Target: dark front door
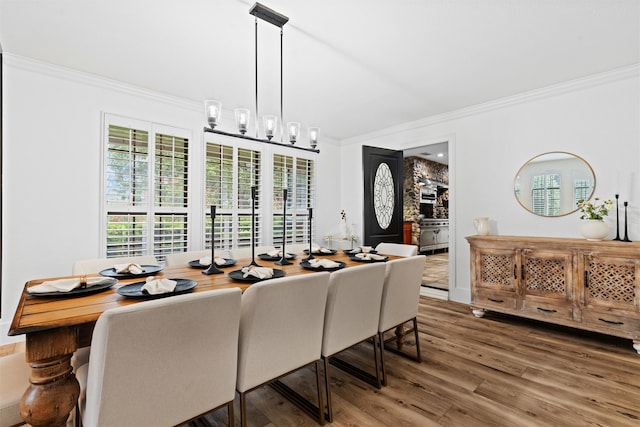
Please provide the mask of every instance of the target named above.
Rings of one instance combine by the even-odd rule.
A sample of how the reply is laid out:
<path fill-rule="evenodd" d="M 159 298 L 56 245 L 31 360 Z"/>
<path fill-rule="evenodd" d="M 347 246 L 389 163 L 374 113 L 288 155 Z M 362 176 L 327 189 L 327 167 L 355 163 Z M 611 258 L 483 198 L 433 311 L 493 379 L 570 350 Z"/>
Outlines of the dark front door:
<path fill-rule="evenodd" d="M 374 246 L 381 242 L 403 243 L 403 196 L 402 192 L 403 184 L 403 152 L 367 146 L 363 146 L 364 194 L 364 244 Z"/>

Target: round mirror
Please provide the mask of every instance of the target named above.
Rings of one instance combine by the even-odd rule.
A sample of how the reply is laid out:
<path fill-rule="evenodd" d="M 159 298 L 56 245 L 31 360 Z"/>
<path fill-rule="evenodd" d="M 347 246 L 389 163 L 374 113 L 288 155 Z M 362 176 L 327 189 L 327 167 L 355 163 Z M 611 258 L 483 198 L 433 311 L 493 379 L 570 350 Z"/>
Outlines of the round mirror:
<path fill-rule="evenodd" d="M 567 152 L 547 152 L 532 158 L 521 167 L 515 178 L 514 192 L 517 200 L 524 208 L 533 213 L 542 216 L 553 217 L 567 215 L 577 210 L 577 202 L 582 199 L 587 200 L 592 197 L 595 187 L 595 176 L 591 167 L 585 160 L 578 156 Z"/>

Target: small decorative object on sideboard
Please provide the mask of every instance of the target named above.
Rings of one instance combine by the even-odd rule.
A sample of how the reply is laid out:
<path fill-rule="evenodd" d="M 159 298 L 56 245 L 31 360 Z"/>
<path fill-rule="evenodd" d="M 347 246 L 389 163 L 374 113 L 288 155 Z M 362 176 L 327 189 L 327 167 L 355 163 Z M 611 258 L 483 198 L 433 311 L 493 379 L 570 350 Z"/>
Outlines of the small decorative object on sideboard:
<path fill-rule="evenodd" d="M 489 235 L 490 231 L 489 217 L 480 217 L 475 219 L 474 218 L 473 223 L 475 228 L 478 235 Z"/>
<path fill-rule="evenodd" d="M 609 210 L 613 209 L 613 204 L 612 200 L 608 199 L 601 202 L 599 197 L 595 197 L 593 201 L 581 199 L 578 202 L 578 208 L 581 214 L 581 218 L 583 221 L 580 226 L 580 232 L 587 240 L 594 241 L 599 241 L 605 239 L 609 233 L 609 228 L 608 224 L 604 222 L 604 217 L 608 215 Z"/>
<path fill-rule="evenodd" d="M 631 241 L 628 236 L 628 230 L 627 223 L 628 225 L 627 216 L 627 211 L 628 203 L 626 200 L 623 204 L 625 209 L 624 215 L 625 221 L 625 235 L 623 241 L 626 242 L 631 242 Z"/>

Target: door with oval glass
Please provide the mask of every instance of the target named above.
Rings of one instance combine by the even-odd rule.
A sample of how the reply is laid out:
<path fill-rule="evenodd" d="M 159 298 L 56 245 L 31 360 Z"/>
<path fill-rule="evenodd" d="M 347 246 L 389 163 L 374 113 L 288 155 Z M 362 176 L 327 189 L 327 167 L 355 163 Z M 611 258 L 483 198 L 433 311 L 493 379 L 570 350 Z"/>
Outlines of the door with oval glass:
<path fill-rule="evenodd" d="M 403 152 L 375 147 L 363 146 L 364 201 L 364 212 L 363 216 L 364 226 L 364 244 L 374 246 L 381 242 L 403 243 L 402 219 L 403 201 L 402 189 L 403 173 Z"/>

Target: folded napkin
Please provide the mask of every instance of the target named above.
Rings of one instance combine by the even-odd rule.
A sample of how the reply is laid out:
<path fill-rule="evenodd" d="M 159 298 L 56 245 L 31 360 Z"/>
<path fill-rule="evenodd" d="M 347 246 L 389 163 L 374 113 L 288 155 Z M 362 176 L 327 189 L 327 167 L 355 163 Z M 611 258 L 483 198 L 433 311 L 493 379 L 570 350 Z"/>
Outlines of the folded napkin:
<path fill-rule="evenodd" d="M 382 260 L 386 259 L 386 256 L 376 255 L 378 254 L 364 253 L 359 253 L 355 255 L 356 258 L 364 260 Z"/>
<path fill-rule="evenodd" d="M 356 248 L 355 248 L 350 251 L 353 254 L 360 253 L 360 252 L 364 253 L 368 253 L 372 251 L 373 249 L 373 247 L 369 246 L 360 246 Z"/>
<path fill-rule="evenodd" d="M 278 250 L 274 250 L 267 253 L 270 257 L 282 257 L 282 251 Z M 290 253 L 286 253 L 286 258 L 293 258 L 294 255 Z"/>
<path fill-rule="evenodd" d="M 68 292 L 81 286 L 82 282 L 81 278 L 72 278 L 68 279 L 61 279 L 50 281 L 45 281 L 38 285 L 27 288 L 27 293 L 37 293 L 60 292 Z M 91 277 L 86 279 L 86 287 L 90 287 L 96 285 L 112 281 L 112 279 L 107 277 Z"/>
<path fill-rule="evenodd" d="M 322 258 L 324 259 L 312 259 L 308 261 L 310 267 L 315 268 L 335 268 L 340 266 L 340 264 L 334 261 L 328 259 Z"/>
<path fill-rule="evenodd" d="M 177 284 L 177 281 L 165 278 L 158 279 L 154 279 L 154 275 L 146 278 L 146 283 L 141 287 L 141 291 L 148 291 L 146 292 L 152 295 L 157 294 L 169 293 L 174 291 Z"/>
<path fill-rule="evenodd" d="M 204 257 L 199 259 L 199 261 L 198 261 L 200 265 L 211 265 L 211 258 L 210 256 L 206 256 Z M 219 257 L 215 257 L 214 261 L 216 265 L 224 265 L 227 261 L 226 259 Z"/>
<path fill-rule="evenodd" d="M 116 273 L 123 273 L 140 274 L 144 272 L 144 270 L 139 264 L 133 263 L 125 263 L 121 264 L 117 264 L 113 267 Z"/>
<path fill-rule="evenodd" d="M 249 276 L 253 276 L 261 279 L 265 279 L 273 277 L 273 269 L 266 267 L 248 266 L 242 268 L 243 276 L 245 279 Z"/>
<path fill-rule="evenodd" d="M 332 253 L 332 250 L 322 247 L 319 246 L 314 244 L 311 249 L 312 249 L 312 253 Z"/>

